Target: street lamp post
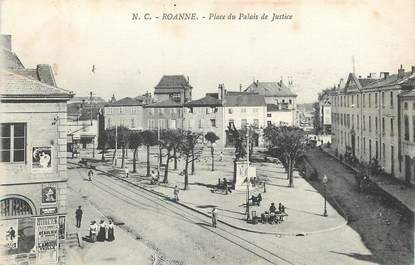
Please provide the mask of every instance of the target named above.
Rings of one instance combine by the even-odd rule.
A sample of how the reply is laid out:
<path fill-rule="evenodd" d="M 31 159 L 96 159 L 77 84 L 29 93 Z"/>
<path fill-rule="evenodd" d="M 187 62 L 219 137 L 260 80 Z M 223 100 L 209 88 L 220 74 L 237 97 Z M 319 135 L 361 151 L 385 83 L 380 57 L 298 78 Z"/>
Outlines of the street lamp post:
<path fill-rule="evenodd" d="M 326 217 L 328 216 L 327 212 L 326 201 L 327 201 L 326 196 L 326 187 L 328 180 L 327 176 L 325 174 L 322 181 L 323 185 L 324 193 L 324 211 L 323 216 Z"/>

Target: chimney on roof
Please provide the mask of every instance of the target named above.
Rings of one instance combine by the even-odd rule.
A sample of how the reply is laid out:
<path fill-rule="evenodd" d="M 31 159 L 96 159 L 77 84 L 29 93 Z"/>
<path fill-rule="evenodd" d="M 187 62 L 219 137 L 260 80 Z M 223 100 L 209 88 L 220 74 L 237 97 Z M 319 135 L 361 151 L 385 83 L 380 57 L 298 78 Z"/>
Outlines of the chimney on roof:
<path fill-rule="evenodd" d="M 403 78 L 405 75 L 405 69 L 404 71 L 403 67 L 401 63 L 399 70 L 398 68 L 398 79 Z"/>
<path fill-rule="evenodd" d="M 376 78 L 376 73 L 369 73 L 368 78 L 373 79 L 371 78 Z"/>
<path fill-rule="evenodd" d="M 239 89 L 240 92 L 242 92 L 242 84 L 240 84 Z"/>
<path fill-rule="evenodd" d="M 382 76 L 385 80 L 389 75 L 389 72 L 380 72 L 380 76 L 382 79 Z"/>
<path fill-rule="evenodd" d="M 415 72 L 415 66 L 411 66 L 411 73 L 414 74 Z"/>
<path fill-rule="evenodd" d="M 221 100 L 224 98 L 224 84 L 219 84 L 218 87 L 219 91 L 218 95 L 218 99 Z"/>
<path fill-rule="evenodd" d="M 5 47 L 3 48 L 10 50 L 11 52 L 12 48 L 11 42 L 12 40 L 12 36 L 10 35 L 5 34 L 1 34 L 0 37 L 0 46 Z"/>

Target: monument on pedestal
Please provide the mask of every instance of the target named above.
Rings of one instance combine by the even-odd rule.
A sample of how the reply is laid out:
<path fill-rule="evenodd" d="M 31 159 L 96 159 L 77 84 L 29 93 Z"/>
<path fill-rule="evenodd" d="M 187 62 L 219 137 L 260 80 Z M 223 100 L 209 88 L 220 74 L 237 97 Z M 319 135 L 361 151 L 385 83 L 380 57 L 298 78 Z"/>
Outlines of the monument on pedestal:
<path fill-rule="evenodd" d="M 248 154 L 244 145 L 245 142 L 241 133 L 235 128 L 234 124 L 230 124 L 228 127 L 229 131 L 230 132 L 235 143 L 235 149 L 236 147 L 235 154 L 234 164 L 233 185 L 233 189 L 238 190 L 245 190 L 251 186 L 250 178 L 256 177 L 256 168 L 249 165 Z"/>

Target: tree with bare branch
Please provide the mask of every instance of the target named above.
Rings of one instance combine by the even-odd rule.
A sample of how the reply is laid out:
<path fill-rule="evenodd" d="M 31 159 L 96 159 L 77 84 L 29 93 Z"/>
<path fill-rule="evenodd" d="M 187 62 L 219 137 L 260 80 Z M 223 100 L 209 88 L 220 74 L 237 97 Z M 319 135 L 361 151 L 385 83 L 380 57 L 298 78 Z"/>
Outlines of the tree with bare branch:
<path fill-rule="evenodd" d="M 151 146 L 154 146 L 158 144 L 157 137 L 157 132 L 154 130 L 145 130 L 141 132 L 142 144 L 142 145 L 146 146 L 147 152 L 147 158 L 146 162 L 147 166 L 147 171 L 146 176 L 149 177 L 150 175 L 150 150 Z"/>
<path fill-rule="evenodd" d="M 168 130 L 162 130 L 160 133 L 160 144 L 162 147 L 162 149 L 166 150 L 166 154 L 164 155 L 166 158 L 165 165 L 165 169 L 163 183 L 168 183 L 168 172 L 170 160 L 175 157 L 176 153 L 175 151 L 181 143 L 182 139 L 182 133 L 180 130 L 176 129 L 175 130 L 171 129 L 166 129 Z"/>
<path fill-rule="evenodd" d="M 188 131 L 182 131 L 182 135 L 181 139 L 180 144 L 178 147 L 178 151 L 180 154 L 180 156 L 184 158 L 184 168 L 183 172 L 184 176 L 184 188 L 185 190 L 189 189 L 188 181 L 188 177 L 189 173 L 188 171 L 189 165 L 199 158 L 202 152 L 202 148 L 196 149 L 200 140 L 203 136 L 202 134 L 196 132 Z"/>

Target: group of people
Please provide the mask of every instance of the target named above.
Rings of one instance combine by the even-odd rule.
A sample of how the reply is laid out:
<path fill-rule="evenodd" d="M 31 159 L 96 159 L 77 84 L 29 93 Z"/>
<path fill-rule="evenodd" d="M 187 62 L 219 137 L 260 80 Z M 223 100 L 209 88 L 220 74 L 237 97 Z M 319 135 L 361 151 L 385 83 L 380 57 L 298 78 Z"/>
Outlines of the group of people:
<path fill-rule="evenodd" d="M 90 242 L 94 243 L 95 242 L 97 241 L 102 242 L 107 241 L 111 241 L 115 240 L 114 231 L 114 225 L 111 219 L 108 224 L 103 220 L 100 220 L 99 224 L 94 220 L 90 222 L 89 231 L 89 236 Z"/>
<path fill-rule="evenodd" d="M 281 203 L 279 203 L 278 208 L 278 212 L 277 211 L 277 209 L 274 203 L 271 203 L 269 210 L 270 213 L 279 213 L 284 213 L 285 211 L 285 206 Z"/>

